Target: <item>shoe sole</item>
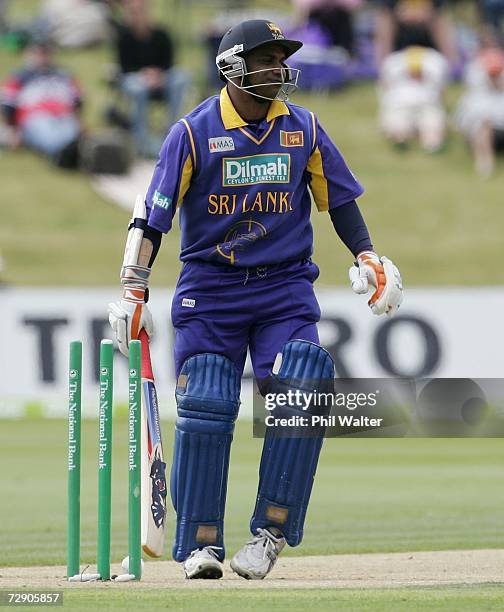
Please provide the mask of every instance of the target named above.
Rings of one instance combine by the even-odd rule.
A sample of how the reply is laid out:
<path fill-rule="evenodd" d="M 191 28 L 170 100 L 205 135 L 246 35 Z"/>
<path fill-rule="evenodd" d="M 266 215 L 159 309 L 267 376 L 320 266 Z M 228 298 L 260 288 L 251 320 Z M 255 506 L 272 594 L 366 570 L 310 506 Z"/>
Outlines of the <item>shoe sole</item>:
<path fill-rule="evenodd" d="M 238 566 L 233 563 L 233 561 L 231 561 L 230 566 L 233 572 L 240 576 L 241 577 L 247 580 L 262 580 L 266 577 L 265 576 L 261 576 L 261 577 L 248 573 L 244 570 L 243 570 Z"/>
<path fill-rule="evenodd" d="M 213 565 L 211 566 L 205 566 L 201 565 L 203 566 L 199 566 L 195 573 L 190 576 L 186 573 L 186 579 L 219 579 L 222 577 L 223 573 L 221 568 Z"/>

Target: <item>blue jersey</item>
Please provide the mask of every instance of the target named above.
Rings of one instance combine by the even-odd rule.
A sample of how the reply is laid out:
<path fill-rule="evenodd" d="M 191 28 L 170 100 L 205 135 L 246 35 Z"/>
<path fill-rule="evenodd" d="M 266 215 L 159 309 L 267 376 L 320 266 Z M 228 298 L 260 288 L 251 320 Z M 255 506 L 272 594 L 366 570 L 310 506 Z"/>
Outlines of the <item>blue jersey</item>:
<path fill-rule="evenodd" d="M 146 198 L 149 226 L 166 233 L 170 230 L 175 212 L 179 207 L 181 234 L 181 261 L 200 260 L 246 267 L 300 260 L 311 256 L 313 248 L 313 232 L 310 220 L 312 197 L 319 211 L 326 211 L 354 200 L 363 193 L 363 189 L 349 169 L 340 153 L 321 127 L 314 113 L 296 105 L 272 101 L 266 119 L 250 125 L 239 116 L 225 87 L 218 96 L 210 97 L 172 127 L 163 145 Z"/>

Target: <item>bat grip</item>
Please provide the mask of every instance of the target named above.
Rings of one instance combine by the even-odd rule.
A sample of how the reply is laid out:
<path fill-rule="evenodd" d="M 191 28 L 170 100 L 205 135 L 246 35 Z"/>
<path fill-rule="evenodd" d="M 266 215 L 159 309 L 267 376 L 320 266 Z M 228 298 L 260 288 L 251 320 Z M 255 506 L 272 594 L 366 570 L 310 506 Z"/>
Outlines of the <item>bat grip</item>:
<path fill-rule="evenodd" d="M 149 342 L 149 338 L 144 328 L 142 328 L 138 334 L 138 338 L 141 342 L 141 375 L 142 379 L 147 379 L 154 380 L 150 352 Z"/>

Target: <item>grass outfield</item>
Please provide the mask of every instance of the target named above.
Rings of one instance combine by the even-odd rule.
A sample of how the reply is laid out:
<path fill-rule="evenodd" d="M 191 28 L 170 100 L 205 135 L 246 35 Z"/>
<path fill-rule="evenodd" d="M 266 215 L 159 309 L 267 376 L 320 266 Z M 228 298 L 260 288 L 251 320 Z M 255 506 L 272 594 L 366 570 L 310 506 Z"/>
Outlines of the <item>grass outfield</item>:
<path fill-rule="evenodd" d="M 331 439 L 325 443 L 308 516 L 303 546 L 286 551 L 286 555 L 317 555 L 364 552 L 502 548 L 504 533 L 501 510 L 504 506 L 504 447 L 499 439 L 437 439 L 341 440 Z M 65 564 L 66 512 L 66 425 L 63 420 L 3 420 L 0 427 L 0 454 L 2 503 L 0 507 L 1 566 L 60 565 Z M 239 548 L 249 536 L 248 521 L 254 502 L 261 441 L 251 438 L 251 423 L 238 423 L 232 454 L 226 521 L 226 545 L 229 553 Z M 97 475 L 97 422 L 85 421 L 83 432 L 82 535 L 82 563 L 94 563 L 96 553 Z M 119 562 L 127 552 L 127 516 L 126 421 L 118 421 L 114 433 L 112 559 Z M 171 422 L 164 425 L 168 464 L 171 456 Z M 170 510 L 168 528 L 168 543 L 172 537 L 174 521 Z"/>
<path fill-rule="evenodd" d="M 399 263 L 406 285 L 498 285 L 504 283 L 504 270 L 488 263 L 496 260 L 501 248 L 501 229 L 504 224 L 502 196 L 504 189 L 504 160 L 499 160 L 498 172 L 492 180 L 484 181 L 474 175 L 468 151 L 459 136 L 451 135 L 446 152 L 437 156 L 427 156 L 416 150 L 399 153 L 386 145 L 376 130 L 376 97 L 373 83 L 351 87 L 337 95 L 294 94 L 293 101 L 316 111 L 322 123 L 343 152 L 349 164 L 367 189 L 360 202 L 377 250 L 387 254 Z M 0 228 L 0 248 L 7 263 L 4 281 L 20 285 L 116 285 L 122 258 L 128 215 L 95 194 L 85 176 L 54 170 L 47 163 L 26 152 L 0 153 L 0 178 L 3 201 L 10 204 L 3 207 Z M 81 51 L 61 51 L 60 61 L 74 71 L 82 82 L 86 93 L 85 123 L 94 127 L 100 125 L 100 112 L 109 94 L 101 81 L 104 64 L 111 62 L 112 54 L 105 47 Z M 327 214 L 314 213 L 315 237 L 315 258 L 322 270 L 319 283 L 346 285 L 349 255 L 336 236 Z M 196 81 L 200 80 L 206 63 L 200 41 L 191 43 L 211 8 L 200 3 L 189 24 L 181 50 L 181 61 L 191 70 Z M 152 280 L 153 284 L 174 285 L 178 272 L 179 233 L 177 228 L 164 241 Z M 0 80 L 19 62 L 21 58 L 2 51 L 0 66 Z M 27 0 L 12 7 L 13 12 L 28 14 L 35 9 L 37 2 Z M 454 85 L 448 92 L 448 105 L 452 110 L 460 91 Z M 157 1 L 157 14 L 166 20 L 166 4 Z M 189 6 L 177 3 L 182 16 Z M 465 265 L 454 265 L 454 256 Z"/>
<path fill-rule="evenodd" d="M 411 610 L 481 611 L 502 609 L 503 588 L 499 586 L 472 586 L 432 588 L 371 589 L 336 589 L 274 590 L 240 591 L 239 604 L 236 593 L 232 591 L 207 591 L 191 592 L 186 589 L 168 590 L 157 589 L 137 591 L 108 589 L 105 596 L 104 590 L 64 589 L 64 608 L 89 610 L 128 609 L 148 609 L 161 608 L 173 610 L 236 610 L 239 605 L 239 610 L 317 610 L 340 609 L 346 612 L 389 612 Z"/>

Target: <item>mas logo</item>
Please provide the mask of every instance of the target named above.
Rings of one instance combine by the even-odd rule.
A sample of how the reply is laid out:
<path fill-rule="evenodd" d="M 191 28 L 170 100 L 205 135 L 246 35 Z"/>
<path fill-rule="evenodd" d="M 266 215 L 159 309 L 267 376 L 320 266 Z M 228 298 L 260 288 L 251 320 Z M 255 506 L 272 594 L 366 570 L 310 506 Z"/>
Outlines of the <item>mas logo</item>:
<path fill-rule="evenodd" d="M 222 136 L 224 137 L 213 137 L 208 139 L 209 149 L 210 153 L 225 151 L 234 151 L 235 149 L 234 142 L 232 137 Z"/>
<path fill-rule="evenodd" d="M 170 207 L 172 203 L 172 199 L 169 197 L 156 190 L 152 197 L 152 202 L 154 207 L 160 207 L 166 210 Z"/>
<path fill-rule="evenodd" d="M 290 183 L 290 154 L 272 153 L 274 154 L 265 154 L 236 158 L 223 158 L 223 186 L 228 186 L 251 185 L 262 183 Z"/>
<path fill-rule="evenodd" d="M 280 130 L 280 144 L 285 147 L 290 147 L 303 146 L 304 142 L 303 131 L 295 131 L 291 132 Z"/>

